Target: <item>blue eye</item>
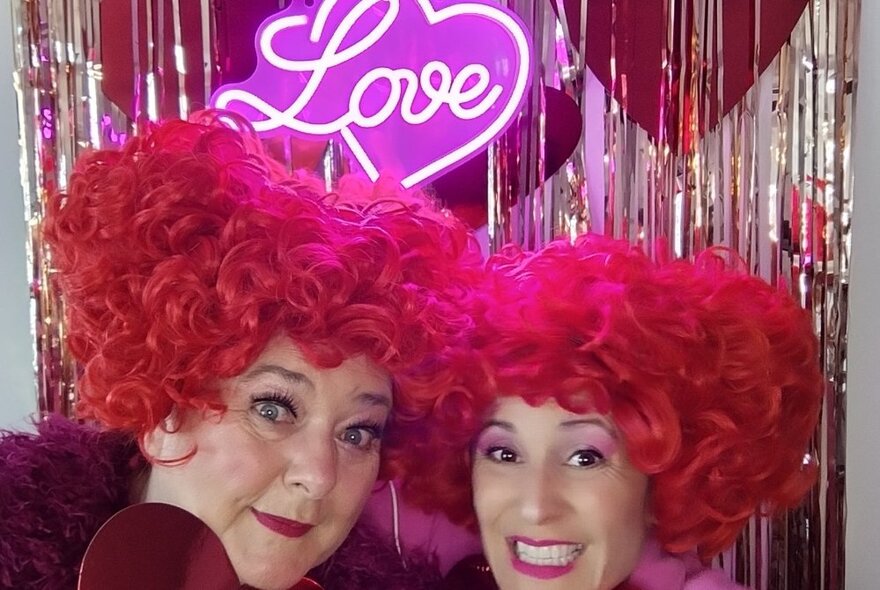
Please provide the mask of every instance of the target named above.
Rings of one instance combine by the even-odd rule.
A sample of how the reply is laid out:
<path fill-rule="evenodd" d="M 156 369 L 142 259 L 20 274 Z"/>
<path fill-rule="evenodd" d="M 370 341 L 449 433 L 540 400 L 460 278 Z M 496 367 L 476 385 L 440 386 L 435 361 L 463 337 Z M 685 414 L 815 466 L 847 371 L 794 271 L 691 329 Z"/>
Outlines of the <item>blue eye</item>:
<path fill-rule="evenodd" d="M 297 417 L 297 412 L 293 400 L 286 396 L 281 394 L 271 394 L 271 395 L 256 398 L 252 400 L 252 407 L 259 417 L 268 422 L 273 423 L 291 423 L 295 421 Z"/>
<path fill-rule="evenodd" d="M 359 449 L 369 449 L 381 441 L 382 433 L 382 427 L 377 424 L 360 424 L 347 427 L 341 436 L 341 440 L 345 443 Z"/>
<path fill-rule="evenodd" d="M 520 462 L 520 459 L 516 452 L 509 448 L 505 447 L 492 447 L 487 450 L 486 455 L 488 457 L 495 462 L 504 463 L 516 463 Z"/>
<path fill-rule="evenodd" d="M 566 462 L 566 465 L 583 468 L 590 468 L 604 463 L 605 457 L 598 451 L 594 449 L 582 449 L 573 453 Z"/>

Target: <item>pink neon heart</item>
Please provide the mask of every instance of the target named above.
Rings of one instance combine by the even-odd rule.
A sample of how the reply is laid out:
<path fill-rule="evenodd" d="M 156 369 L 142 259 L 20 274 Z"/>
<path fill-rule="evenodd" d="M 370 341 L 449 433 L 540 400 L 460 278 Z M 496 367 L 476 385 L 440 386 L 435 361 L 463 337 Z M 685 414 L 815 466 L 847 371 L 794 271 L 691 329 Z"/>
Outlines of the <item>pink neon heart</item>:
<path fill-rule="evenodd" d="M 243 83 L 222 86 L 213 96 L 211 105 L 237 112 L 250 120 L 262 135 L 269 136 L 293 132 L 304 137 L 341 137 L 369 176 L 375 179 L 380 172 L 390 172 L 406 187 L 427 182 L 482 150 L 506 129 L 518 113 L 531 79 L 532 60 L 528 34 L 519 20 L 490 0 L 459 2 L 446 0 L 327 0 L 312 8 L 298 3 L 264 21 L 257 34 L 258 64 L 253 76 Z M 428 94 L 441 95 L 433 104 Z"/>

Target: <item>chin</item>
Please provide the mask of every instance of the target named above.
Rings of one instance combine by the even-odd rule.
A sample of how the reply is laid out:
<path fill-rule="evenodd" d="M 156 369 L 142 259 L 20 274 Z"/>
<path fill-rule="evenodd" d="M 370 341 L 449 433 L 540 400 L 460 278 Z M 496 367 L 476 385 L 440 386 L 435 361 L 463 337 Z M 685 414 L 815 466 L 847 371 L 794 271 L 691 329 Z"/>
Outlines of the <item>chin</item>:
<path fill-rule="evenodd" d="M 294 577 L 289 577 L 282 580 L 277 578 L 269 580 L 263 579 L 254 580 L 244 577 L 239 580 L 245 589 L 250 590 L 290 590 L 301 580 L 303 576 L 298 576 Z"/>
<path fill-rule="evenodd" d="M 249 589 L 256 590 L 289 590 L 306 575 L 307 571 L 301 571 L 297 567 L 295 571 L 293 568 L 281 570 L 281 566 L 277 565 L 269 565 L 266 569 L 242 568 L 243 569 L 235 568 L 239 575 L 240 582 Z"/>

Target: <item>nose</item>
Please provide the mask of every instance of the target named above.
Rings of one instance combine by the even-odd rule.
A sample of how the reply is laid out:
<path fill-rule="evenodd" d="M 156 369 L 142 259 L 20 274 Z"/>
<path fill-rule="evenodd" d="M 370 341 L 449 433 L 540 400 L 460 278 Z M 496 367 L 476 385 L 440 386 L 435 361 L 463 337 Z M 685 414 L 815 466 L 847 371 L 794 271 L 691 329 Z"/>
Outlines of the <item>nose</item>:
<path fill-rule="evenodd" d="M 535 471 L 522 481 L 520 489 L 520 503 L 521 515 L 526 522 L 538 525 L 545 524 L 565 514 L 564 509 L 564 499 L 561 493 L 561 487 L 554 476 L 551 470 L 540 469 Z"/>
<path fill-rule="evenodd" d="M 338 449 L 334 437 L 330 434 L 313 432 L 309 435 L 302 437 L 290 451 L 287 468 L 283 476 L 286 487 L 299 490 L 311 499 L 320 499 L 324 497 L 335 487 L 337 480 Z"/>

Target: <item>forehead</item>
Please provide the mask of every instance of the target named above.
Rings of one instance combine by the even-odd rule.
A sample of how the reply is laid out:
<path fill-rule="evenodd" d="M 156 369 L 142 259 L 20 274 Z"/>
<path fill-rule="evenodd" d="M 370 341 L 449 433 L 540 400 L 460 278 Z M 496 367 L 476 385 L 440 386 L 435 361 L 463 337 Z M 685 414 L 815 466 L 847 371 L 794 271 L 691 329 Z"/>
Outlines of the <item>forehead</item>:
<path fill-rule="evenodd" d="M 225 382 L 234 389 L 251 384 L 260 384 L 268 382 L 284 387 L 290 387 L 304 394 L 319 392 L 323 395 L 334 394 L 341 396 L 350 395 L 374 404 L 391 406 L 391 378 L 387 371 L 363 356 L 348 358 L 336 367 L 320 367 L 310 362 L 300 347 L 287 337 L 277 337 L 271 341 L 256 360 L 239 375 Z"/>
<path fill-rule="evenodd" d="M 584 414 L 572 412 L 562 407 L 552 398 L 539 406 L 532 406 L 519 396 L 505 396 L 498 399 L 487 417 L 487 424 L 500 423 L 517 432 L 529 433 L 547 429 L 562 429 L 581 426 L 601 428 L 612 435 L 616 435 L 616 429 L 611 417 L 593 412 Z"/>

